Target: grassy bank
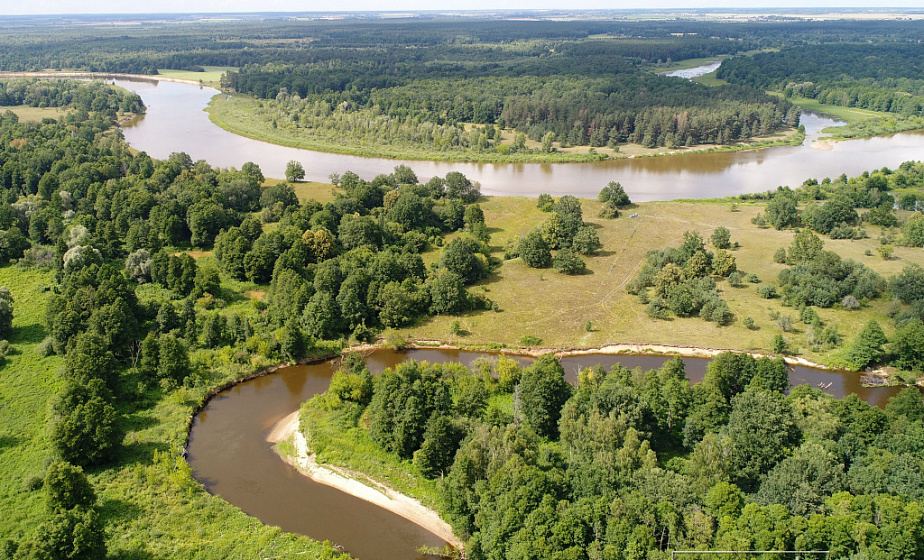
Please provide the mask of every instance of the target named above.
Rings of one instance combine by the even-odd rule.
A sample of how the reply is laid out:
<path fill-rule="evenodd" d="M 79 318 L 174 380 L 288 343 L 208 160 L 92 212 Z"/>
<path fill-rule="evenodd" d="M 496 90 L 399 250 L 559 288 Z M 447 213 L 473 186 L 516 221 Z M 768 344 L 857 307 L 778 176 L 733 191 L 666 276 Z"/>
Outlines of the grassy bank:
<path fill-rule="evenodd" d="M 835 352 L 814 353 L 805 343 L 805 326 L 798 322 L 798 309 L 783 306 L 780 299 L 762 299 L 756 292 L 757 286 L 773 282 L 785 265 L 773 263 L 773 253 L 781 246 L 789 247 L 794 237 L 793 230 L 758 229 L 750 220 L 765 209 L 762 203 L 739 204 L 736 211 L 731 211 L 731 203 L 718 201 L 682 202 L 652 202 L 636 205 L 614 221 L 596 218 L 601 206 L 597 201 L 583 201 L 584 220 L 594 225 L 604 247 L 596 256 L 586 257 L 587 273 L 570 277 L 549 269 L 531 269 L 518 259 L 503 262 L 489 277 L 471 290 L 498 303 L 500 311 L 475 311 L 460 316 L 437 316 L 400 332 L 411 338 L 443 340 L 461 346 L 483 346 L 500 343 L 513 348 L 524 335 L 540 337 L 544 346 L 563 348 L 591 348 L 616 342 L 674 344 L 771 352 L 773 337 L 780 332 L 773 318 L 776 314 L 791 315 L 795 321 L 795 329 L 783 335 L 809 360 L 828 365 L 839 363 Z M 731 324 L 720 327 L 697 318 L 650 319 L 635 296 L 627 294 L 624 288 L 635 276 L 649 250 L 680 245 L 684 231 L 698 231 L 707 241 L 717 226 L 726 226 L 741 247 L 733 252 L 740 270 L 757 275 L 763 283 L 732 287 L 722 279 L 717 285 L 735 316 Z M 492 255 L 501 260 L 506 239 L 524 235 L 547 217 L 535 207 L 535 198 L 491 197 L 482 203 L 491 234 Z M 852 241 L 825 239 L 825 247 L 851 259 L 862 262 L 886 277 L 896 274 L 908 263 L 924 264 L 924 253 L 917 249 L 896 246 L 894 259 L 884 261 L 876 253 L 881 232 L 877 226 L 866 226 L 870 238 Z M 876 318 L 891 335 L 891 322 L 887 316 L 889 299 L 883 297 L 856 311 L 837 308 L 817 310 L 825 324 L 836 324 L 847 342 L 851 340 L 869 319 Z M 465 335 L 450 335 L 452 321 L 458 321 Z M 754 331 L 744 326 L 743 319 L 750 315 L 758 327 Z M 638 218 L 627 217 L 637 211 Z"/>
<path fill-rule="evenodd" d="M 323 152 L 369 157 L 410 160 L 495 163 L 578 163 L 632 157 L 639 157 L 719 151 L 736 151 L 792 144 L 798 140 L 793 132 L 763 138 L 756 138 L 753 142 L 728 146 L 702 145 L 678 148 L 659 147 L 649 148 L 636 144 L 623 144 L 616 150 L 604 147 L 595 148 L 587 146 L 563 147 L 557 142 L 553 143 L 555 150 L 549 153 L 538 152 L 503 154 L 493 151 L 454 150 L 440 151 L 417 145 L 354 144 L 346 142 L 336 142 L 314 135 L 309 129 L 280 126 L 273 128 L 271 122 L 258 116 L 259 101 L 248 96 L 240 95 L 229 96 L 222 94 L 213 98 L 207 110 L 213 123 L 229 132 L 252 139 L 284 146 Z M 505 129 L 502 133 L 503 141 L 509 143 L 513 138 L 513 132 Z M 526 141 L 527 148 L 538 148 L 540 144 L 534 141 Z"/>
<path fill-rule="evenodd" d="M 197 81 L 204 85 L 219 88 L 220 77 L 227 72 L 238 71 L 238 67 L 214 66 L 203 66 L 204 72 L 200 72 L 166 69 L 158 69 L 158 75 L 167 78 L 192 81 Z"/>
<path fill-rule="evenodd" d="M 300 413 L 300 430 L 305 437 L 312 452 L 316 453 L 319 463 L 350 469 L 360 481 L 365 474 L 373 481 L 383 484 L 401 493 L 415 498 L 429 508 L 436 510 L 439 502 L 437 482 L 421 476 L 411 461 L 402 461 L 396 456 L 385 451 L 371 439 L 368 431 L 362 427 L 368 423 L 365 417 L 358 417 L 359 407 L 352 403 L 344 403 L 341 407 L 332 410 L 324 407 L 324 397 L 316 397 L 303 404 Z"/>
<path fill-rule="evenodd" d="M 211 496 L 192 477 L 188 466 L 181 456 L 189 416 L 211 387 L 252 372 L 255 365 L 232 367 L 221 362 L 217 355 L 196 355 L 196 365 L 208 373 L 198 385 L 169 392 L 151 391 L 123 408 L 125 440 L 113 463 L 88 471 L 100 499 L 101 513 L 106 524 L 110 557 L 123 559 L 226 558 L 256 558 L 307 553 L 313 558 L 337 557 L 331 546 L 266 526 L 221 499 Z M 10 339 L 13 349 L 0 370 L 0 501 L 4 518 L 0 526 L 0 540 L 29 537 L 44 514 L 44 494 L 39 484 L 52 453 L 45 437 L 49 405 L 62 382 L 63 357 L 54 355 L 43 358 L 35 351 L 46 335 L 43 320 L 48 288 L 54 281 L 51 273 L 8 266 L 0 269 L 0 285 L 9 286 L 15 299 L 14 331 Z"/>
<path fill-rule="evenodd" d="M 794 96 L 789 99 L 794 104 L 807 110 L 831 116 L 845 122 L 843 126 L 831 127 L 823 130 L 830 138 L 839 139 L 845 139 L 867 137 L 924 128 L 924 117 L 907 117 L 893 113 L 879 112 L 860 108 L 823 104 L 813 99 Z"/>

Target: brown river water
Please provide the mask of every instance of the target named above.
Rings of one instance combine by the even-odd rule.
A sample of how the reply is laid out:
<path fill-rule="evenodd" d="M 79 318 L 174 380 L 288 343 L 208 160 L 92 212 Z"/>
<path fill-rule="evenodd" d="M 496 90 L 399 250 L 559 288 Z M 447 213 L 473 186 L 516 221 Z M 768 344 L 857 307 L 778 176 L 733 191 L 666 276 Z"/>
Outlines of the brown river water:
<path fill-rule="evenodd" d="M 416 549 L 422 545 L 442 547 L 443 541 L 431 533 L 395 514 L 302 476 L 275 454 L 266 439 L 275 424 L 298 408 L 301 403 L 327 388 L 339 362 L 333 360 L 311 365 L 282 368 L 274 373 L 239 384 L 216 395 L 194 420 L 188 448 L 188 459 L 196 478 L 202 482 L 210 493 L 219 496 L 267 524 L 341 545 L 352 555 L 364 560 L 419 559 Z M 868 388 L 861 386 L 858 374 L 797 367 L 790 372 L 791 383 L 827 387 L 825 391 L 838 396 L 854 393 L 874 405 L 883 406 L 899 389 L 891 387 Z M 470 364 L 484 353 L 435 349 L 398 352 L 387 350 L 374 351 L 367 358 L 367 364 L 374 374 L 408 359 L 438 362 L 455 361 Z M 561 360 L 570 382 L 575 383 L 579 370 L 599 363 L 608 368 L 617 362 L 631 368 L 653 369 L 661 366 L 668 357 L 584 355 Z M 708 359 L 684 358 L 687 375 L 693 383 L 703 379 Z"/>
<path fill-rule="evenodd" d="M 818 137 L 821 129 L 836 124 L 831 119 L 805 114 L 802 121 L 807 131 L 807 144 L 748 151 L 674 155 L 667 157 L 637 158 L 578 164 L 490 164 L 394 160 L 340 155 L 283 147 L 234 135 L 211 123 L 204 109 L 218 90 L 194 85 L 166 82 L 115 80 L 116 84 L 138 93 L 149 108 L 145 116 L 122 128 L 129 145 L 156 158 L 165 158 L 175 151 L 187 152 L 194 160 L 204 159 L 214 166 L 238 168 L 249 160 L 259 165 L 266 176 L 282 178 L 287 162 L 295 159 L 304 165 L 307 180 L 326 181 L 329 174 L 352 170 L 368 180 L 380 173 L 390 173 L 396 165 L 404 163 L 412 167 L 422 181 L 457 170 L 481 184 L 483 193 L 489 195 L 537 196 L 542 193 L 594 198 L 609 181 L 620 181 L 633 201 L 670 200 L 681 198 L 710 198 L 765 191 L 781 185 L 798 186 L 807 178 L 836 177 L 843 173 L 852 176 L 885 166 L 894 168 L 904 161 L 924 159 L 924 132 L 920 131 L 827 144 L 825 149 L 811 147 L 812 140 Z"/>
<path fill-rule="evenodd" d="M 287 161 L 298 160 L 305 166 L 307 180 L 326 181 L 329 174 L 351 170 L 366 178 L 391 171 L 398 164 L 409 164 L 423 181 L 456 170 L 481 183 L 483 194 L 534 196 L 544 193 L 592 198 L 610 181 L 620 181 L 634 201 L 721 197 L 763 191 L 782 185 L 797 186 L 805 179 L 851 175 L 924 157 L 924 135 L 921 131 L 829 144 L 823 149 L 811 147 L 823 128 L 836 124 L 831 119 L 811 114 L 802 115 L 808 138 L 803 146 L 770 148 L 765 150 L 626 159 L 587 164 L 485 164 L 395 160 L 338 155 L 284 147 L 237 136 L 211 124 L 204 109 L 217 90 L 192 85 L 164 82 L 115 80 L 116 84 L 140 94 L 148 108 L 147 115 L 123 127 L 125 138 L 135 148 L 161 159 L 178 150 L 218 167 L 239 167 L 248 160 L 258 164 L 268 177 L 283 177 Z M 334 361 L 291 367 L 240 384 L 216 395 L 194 420 L 187 453 L 196 478 L 210 491 L 268 524 L 343 546 L 351 555 L 366 560 L 414 559 L 419 545 L 443 546 L 442 539 L 397 515 L 328 486 L 310 481 L 281 460 L 266 439 L 273 426 L 310 397 L 325 390 L 337 365 Z M 859 375 L 797 367 L 789 373 L 792 384 L 809 383 L 839 397 L 854 393 L 872 404 L 882 407 L 898 389 L 861 387 Z M 369 355 L 366 362 L 374 373 L 411 358 L 433 362 L 458 361 L 469 364 L 483 354 L 448 350 L 418 350 L 403 352 L 380 350 Z M 607 367 L 615 363 L 647 369 L 658 368 L 667 358 L 597 355 L 586 355 L 562 360 L 572 384 L 581 368 L 597 364 Z M 708 360 L 685 358 L 687 375 L 694 383 L 703 379 Z"/>

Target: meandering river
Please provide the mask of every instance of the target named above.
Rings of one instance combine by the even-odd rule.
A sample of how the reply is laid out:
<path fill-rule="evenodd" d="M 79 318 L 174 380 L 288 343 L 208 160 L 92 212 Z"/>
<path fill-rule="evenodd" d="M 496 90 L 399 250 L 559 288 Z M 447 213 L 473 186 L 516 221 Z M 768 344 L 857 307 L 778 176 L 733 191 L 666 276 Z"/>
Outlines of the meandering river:
<path fill-rule="evenodd" d="M 116 84 L 140 94 L 148 108 L 147 114 L 122 128 L 128 144 L 157 158 L 164 158 L 178 150 L 219 167 L 239 167 L 248 160 L 258 164 L 267 176 L 282 178 L 287 161 L 296 160 L 304 164 L 308 180 L 326 181 L 329 174 L 351 170 L 367 178 L 390 171 L 401 162 L 411 166 L 422 180 L 456 170 L 481 183 L 483 193 L 491 195 L 571 195 L 592 198 L 610 181 L 620 181 L 634 201 L 717 197 L 763 191 L 782 185 L 798 186 L 805 179 L 857 173 L 924 157 L 924 134 L 919 131 L 825 145 L 821 150 L 811 145 L 833 121 L 820 115 L 803 114 L 807 135 L 804 145 L 743 152 L 676 155 L 667 157 L 623 159 L 589 164 L 472 164 L 355 157 L 282 147 L 233 135 L 211 123 L 204 110 L 217 91 L 206 87 L 166 82 L 115 80 Z M 300 403 L 327 388 L 336 363 L 291 367 L 235 386 L 214 397 L 194 420 L 187 453 L 195 476 L 212 492 L 266 523 L 344 546 L 349 553 L 364 560 L 416 558 L 419 545 L 442 546 L 443 540 L 399 516 L 298 474 L 275 454 L 265 439 L 275 424 L 298 408 Z M 861 387 L 858 375 L 796 367 L 789 376 L 793 384 L 810 383 L 838 396 L 854 393 L 880 407 L 897 389 Z M 446 350 L 382 351 L 371 353 L 366 362 L 375 373 L 409 358 L 440 362 L 453 360 L 469 363 L 481 354 Z M 607 367 L 618 361 L 629 367 L 658 368 L 666 358 L 587 355 L 562 360 L 572 383 L 580 368 L 599 363 Z M 707 360 L 690 358 L 685 360 L 688 377 L 695 382 L 703 378 Z"/>
<path fill-rule="evenodd" d="M 415 551 L 420 545 L 443 546 L 441 539 L 397 515 L 300 475 L 275 454 L 266 439 L 275 424 L 298 408 L 301 402 L 326 389 L 338 364 L 333 361 L 318 364 L 283 368 L 272 374 L 242 383 L 219 394 L 211 400 L 193 422 L 187 456 L 196 477 L 208 490 L 268 524 L 342 545 L 351 554 L 363 560 L 394 560 L 419 558 Z M 872 404 L 882 407 L 898 389 L 890 387 L 870 388 L 861 386 L 858 375 L 796 367 L 790 373 L 791 383 L 826 387 L 826 391 L 838 396 L 855 393 Z M 435 362 L 455 361 L 470 364 L 483 353 L 450 350 L 417 350 L 402 352 L 379 350 L 367 356 L 367 364 L 374 374 L 410 358 Z M 601 355 L 584 355 L 561 360 L 570 382 L 575 383 L 579 369 L 599 363 L 607 368 L 618 361 L 630 368 L 639 367 L 650 369 L 660 367 L 667 358 Z M 694 383 L 703 380 L 708 359 L 684 358 L 687 375 Z"/>
<path fill-rule="evenodd" d="M 924 155 L 924 132 L 917 131 L 887 136 L 826 144 L 824 150 L 810 146 L 822 129 L 835 124 L 832 120 L 815 115 L 805 115 L 802 120 L 807 132 L 806 143 L 798 147 L 786 146 L 753 151 L 688 154 L 659 157 L 624 159 L 582 164 L 498 164 L 409 161 L 339 155 L 284 147 L 245 138 L 228 132 L 213 124 L 204 110 L 218 90 L 194 85 L 166 82 L 115 80 L 115 84 L 140 94 L 148 108 L 145 116 L 123 127 L 125 137 L 131 146 L 157 158 L 165 158 L 175 151 L 187 152 L 194 160 L 204 159 L 216 167 L 239 167 L 248 160 L 258 164 L 266 176 L 283 178 L 286 163 L 294 159 L 304 165 L 307 180 L 326 181 L 329 174 L 351 170 L 368 179 L 380 173 L 390 173 L 398 163 L 410 165 L 422 180 L 451 171 L 459 171 L 480 182 L 483 194 L 535 196 L 544 193 L 592 198 L 610 181 L 620 181 L 633 201 L 668 200 L 680 198 L 710 198 L 765 191 L 781 185 L 798 186 L 807 178 L 836 177 L 843 173 L 854 175 L 884 166 L 897 167 L 902 161 L 923 159 Z"/>

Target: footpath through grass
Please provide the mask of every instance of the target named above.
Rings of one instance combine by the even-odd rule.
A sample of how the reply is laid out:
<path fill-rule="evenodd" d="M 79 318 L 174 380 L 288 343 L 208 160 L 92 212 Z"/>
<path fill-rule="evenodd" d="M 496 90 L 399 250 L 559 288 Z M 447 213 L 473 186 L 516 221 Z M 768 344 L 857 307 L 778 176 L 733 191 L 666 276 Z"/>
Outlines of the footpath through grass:
<path fill-rule="evenodd" d="M 594 225 L 604 248 L 595 256 L 585 257 L 587 273 L 571 277 L 550 269 L 531 269 L 518 259 L 503 262 L 487 279 L 471 289 L 498 303 L 499 311 L 473 311 L 460 316 L 436 316 L 401 332 L 411 338 L 440 340 L 463 346 L 488 346 L 500 344 L 516 348 L 521 337 L 531 335 L 542 339 L 542 346 L 560 348 L 593 348 L 612 343 L 642 343 L 694 346 L 771 352 L 773 336 L 780 333 L 773 318 L 777 313 L 794 317 L 794 330 L 783 335 L 809 359 L 826 365 L 837 363 L 833 352 L 813 353 L 805 343 L 805 326 L 798 322 L 798 309 L 783 306 L 781 299 L 762 299 L 755 288 L 768 283 L 776 284 L 778 273 L 787 266 L 773 262 L 773 253 L 780 247 L 789 247 L 794 237 L 794 230 L 759 229 L 750 220 L 765 209 L 762 203 L 739 203 L 735 212 L 730 202 L 714 201 L 686 202 L 647 202 L 630 207 L 616 220 L 597 219 L 601 204 L 587 199 L 583 203 L 584 220 Z M 645 306 L 624 289 L 641 267 L 649 250 L 680 246 L 685 231 L 698 231 L 707 242 L 716 226 L 726 226 L 731 232 L 731 240 L 741 246 L 732 252 L 741 271 L 757 274 L 762 283 L 732 287 L 722 278 L 717 286 L 734 314 L 733 322 L 721 327 L 696 317 L 655 320 L 645 314 Z M 502 260 L 505 240 L 525 234 L 549 216 L 536 209 L 536 198 L 490 197 L 481 203 L 490 230 L 492 255 Z M 884 261 L 876 252 L 882 231 L 877 226 L 866 226 L 870 238 L 858 240 L 825 240 L 825 248 L 869 266 L 884 277 L 893 276 L 909 263 L 924 264 L 924 254 L 918 249 L 896 246 L 894 258 Z M 871 317 L 878 319 L 889 335 L 892 331 L 887 298 L 881 298 L 854 312 L 837 307 L 817 310 L 823 322 L 836 324 L 848 343 Z M 744 326 L 743 319 L 750 315 L 758 327 L 754 331 Z M 451 334 L 452 321 L 459 321 L 463 335 Z"/>

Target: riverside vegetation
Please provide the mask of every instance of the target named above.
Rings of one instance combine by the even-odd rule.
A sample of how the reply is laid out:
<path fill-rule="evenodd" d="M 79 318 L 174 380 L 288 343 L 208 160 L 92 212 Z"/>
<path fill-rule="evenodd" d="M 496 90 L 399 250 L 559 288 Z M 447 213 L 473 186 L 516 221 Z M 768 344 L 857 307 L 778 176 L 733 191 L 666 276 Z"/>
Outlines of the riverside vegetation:
<path fill-rule="evenodd" d="M 790 101 L 808 98 L 827 106 L 846 105 L 884 111 L 884 118 L 851 128 L 851 135 L 879 133 L 921 126 L 914 64 L 893 63 L 876 77 L 870 75 L 869 57 L 912 60 L 921 22 L 757 21 L 747 24 L 711 21 L 532 21 L 441 19 L 417 21 L 292 21 L 270 17 L 262 20 L 205 21 L 193 28 L 170 20 L 147 21 L 118 33 L 92 20 L 83 28 L 63 27 L 49 40 L 42 19 L 21 21 L 0 43 L 0 63 L 5 70 L 73 70 L 159 74 L 211 81 L 219 69 L 229 70 L 220 82 L 233 96 L 217 96 L 211 107 L 212 119 L 232 132 L 283 144 L 354 154 L 404 158 L 479 161 L 587 161 L 627 155 L 643 155 L 688 148 L 763 146 L 799 139 L 798 135 L 783 136 L 797 124 L 798 110 Z M 656 74 L 673 63 L 727 57 L 711 87 Z M 817 69 L 821 60 L 837 60 L 837 76 Z M 95 46 L 91 53 L 81 47 L 90 39 Z M 862 91 L 842 85 L 857 82 Z"/>
<path fill-rule="evenodd" d="M 576 388 L 564 381 L 564 370 L 552 354 L 543 355 L 524 368 L 510 358 L 480 359 L 469 369 L 461 365 L 407 361 L 373 379 L 359 355 L 348 355 L 327 392 L 304 403 L 301 413 L 304 434 L 321 459 L 336 457 L 339 464 L 404 482 L 402 488 L 433 504 L 466 541 L 466 559 L 538 558 L 668 558 L 672 550 L 826 550 L 836 557 L 891 559 L 919 557 L 924 549 L 921 507 L 924 458 L 917 442 L 924 433 L 924 403 L 917 388 L 906 388 L 881 411 L 852 396 L 838 400 L 806 385 L 790 389 L 783 359 L 759 358 L 728 352 L 714 358 L 703 382 L 690 386 L 680 357 L 669 361 L 659 370 L 593 367 L 581 371 Z"/>
<path fill-rule="evenodd" d="M 921 185 L 921 164 L 806 185 L 794 191 L 702 204 L 669 203 L 635 206 L 640 218 L 630 219 L 618 185 L 607 186 L 601 201 L 516 199 L 480 197 L 476 185 L 457 172 L 421 184 L 406 166 L 368 180 L 346 171 L 321 188 L 297 185 L 299 194 L 324 189 L 320 200 L 300 200 L 290 183 L 265 181 L 258 166 L 244 162 L 240 169 L 214 169 L 179 152 L 160 162 L 128 149 L 113 126 L 117 119 L 143 110 L 138 98 L 100 83 L 5 81 L 4 91 L 32 92 L 10 102 L 68 106 L 65 114 L 26 123 L 9 111 L 1 117 L 0 280 L 10 288 L 14 312 L 6 362 L 0 372 L 4 512 L 3 554 L 17 558 L 97 558 L 103 549 L 124 558 L 277 555 L 308 550 L 317 557 L 337 557 L 333 547 L 268 528 L 201 490 L 180 454 L 188 415 L 212 388 L 276 363 L 339 352 L 346 340 L 369 340 L 383 332 L 394 345 L 407 335 L 481 344 L 515 344 L 518 339 L 575 345 L 633 337 L 772 350 L 776 334 L 765 318 L 801 305 L 796 299 L 764 300 L 756 291 L 729 289 L 722 295 L 735 319 L 745 310 L 763 328 L 753 332 L 743 319 L 703 324 L 695 318 L 622 320 L 622 316 L 643 317 L 642 306 L 623 292 L 649 250 L 682 242 L 684 231 L 708 231 L 718 245 L 737 240 L 736 267 L 769 280 L 784 264 L 773 262 L 774 251 L 785 244 L 787 263 L 795 241 L 829 260 L 816 241 L 786 228 L 801 222 L 833 238 L 824 243 L 886 275 L 908 278 L 884 283 L 900 299 L 858 297 L 830 308 L 813 304 L 824 328 L 833 323 L 874 361 L 904 354 L 899 340 L 920 349 L 915 337 L 896 337 L 891 331 L 920 323 L 920 293 L 898 289 L 914 283 L 922 218 L 915 211 Z M 865 239 L 840 201 L 845 197 L 868 218 L 862 227 L 886 240 Z M 807 195 L 827 201 L 824 210 L 796 211 Z M 62 501 L 58 488 L 65 483 L 79 489 L 79 499 Z M 88 492 L 79 472 L 56 461 L 63 459 L 80 466 L 94 488 Z M 897 190 L 901 213 L 884 207 L 885 197 Z M 492 392 L 501 411 L 512 408 L 511 397 Z M 516 293 L 546 301 L 531 309 Z M 539 448 L 541 461 L 557 461 L 558 454 Z M 871 318 L 883 324 L 880 330 L 859 328 Z M 876 246 L 891 246 L 891 254 L 872 257 Z M 886 438 L 875 443 L 901 454 Z M 562 274 L 537 268 L 557 264 Z M 895 362 L 913 373 L 918 364 Z M 762 231 L 761 220 L 780 228 Z M 599 281 L 615 269 L 613 283 Z"/>

